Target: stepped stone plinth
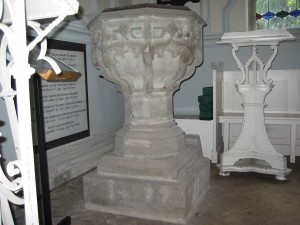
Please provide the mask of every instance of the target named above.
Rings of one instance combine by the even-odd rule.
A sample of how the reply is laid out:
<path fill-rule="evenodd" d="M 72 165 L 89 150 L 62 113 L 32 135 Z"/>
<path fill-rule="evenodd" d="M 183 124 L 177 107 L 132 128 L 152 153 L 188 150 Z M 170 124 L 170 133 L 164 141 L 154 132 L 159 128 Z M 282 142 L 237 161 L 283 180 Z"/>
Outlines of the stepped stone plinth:
<path fill-rule="evenodd" d="M 125 97 L 125 121 L 122 128 L 116 134 L 114 151 L 103 156 L 99 160 L 97 171 L 84 177 L 84 187 L 85 207 L 90 209 L 119 214 L 178 223 L 186 223 L 208 189 L 209 185 L 209 160 L 202 156 L 200 138 L 196 135 L 185 135 L 175 122 L 173 116 L 172 97 L 182 81 L 192 76 L 196 67 L 202 63 L 203 52 L 202 47 L 202 30 L 205 23 L 199 16 L 185 7 L 163 6 L 152 4 L 144 4 L 129 7 L 112 9 L 100 13 L 89 25 L 92 32 L 93 50 L 93 63 L 107 80 L 114 82 Z"/>

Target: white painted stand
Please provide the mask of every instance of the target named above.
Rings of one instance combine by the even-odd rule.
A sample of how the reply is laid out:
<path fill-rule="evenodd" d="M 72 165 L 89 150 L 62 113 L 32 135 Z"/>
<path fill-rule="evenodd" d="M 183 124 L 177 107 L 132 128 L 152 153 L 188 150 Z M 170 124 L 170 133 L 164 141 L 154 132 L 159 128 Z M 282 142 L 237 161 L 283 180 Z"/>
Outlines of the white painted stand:
<path fill-rule="evenodd" d="M 273 88 L 272 80 L 267 78 L 267 73 L 273 61 L 277 54 L 278 46 L 281 41 L 293 40 L 296 39 L 285 30 L 271 30 L 267 31 L 258 31 L 231 33 L 224 34 L 221 40 L 218 44 L 232 44 L 232 53 L 242 73 L 242 79 L 236 81 L 236 87 L 238 91 L 242 96 L 244 101 L 244 120 L 242 129 L 239 137 L 234 146 L 230 149 L 222 154 L 219 166 L 220 171 L 220 175 L 225 176 L 229 175 L 230 171 L 243 172 L 255 172 L 275 175 L 277 180 L 286 180 L 285 176 L 289 174 L 291 170 L 287 168 L 287 162 L 285 157 L 276 151 L 270 142 L 266 132 L 264 118 L 265 97 Z M 266 64 L 257 56 L 257 46 L 269 46 L 274 51 Z M 244 66 L 236 54 L 240 47 L 247 47 L 252 46 L 252 56 L 246 62 Z M 253 71 L 250 76 L 249 70 Z"/>
<path fill-rule="evenodd" d="M 300 148 L 299 150 L 300 136 L 299 128 L 300 122 L 300 95 L 299 91 L 300 87 L 300 70 L 270 70 L 268 72 L 268 77 L 272 79 L 274 86 L 271 92 L 266 97 L 264 102 L 268 105 L 264 110 L 264 121 L 266 125 L 267 134 L 272 145 L 278 152 L 284 155 L 289 155 L 290 163 L 295 163 L 296 156 L 300 156 Z M 226 151 L 233 146 L 239 136 L 244 119 L 242 103 L 243 103 L 243 98 L 235 88 L 231 88 L 235 85 L 237 79 L 240 79 L 240 71 L 219 71 L 213 70 L 214 104 L 214 112 L 216 115 L 215 120 L 223 129 L 222 133 L 217 134 L 216 140 L 223 138 L 222 148 Z"/>

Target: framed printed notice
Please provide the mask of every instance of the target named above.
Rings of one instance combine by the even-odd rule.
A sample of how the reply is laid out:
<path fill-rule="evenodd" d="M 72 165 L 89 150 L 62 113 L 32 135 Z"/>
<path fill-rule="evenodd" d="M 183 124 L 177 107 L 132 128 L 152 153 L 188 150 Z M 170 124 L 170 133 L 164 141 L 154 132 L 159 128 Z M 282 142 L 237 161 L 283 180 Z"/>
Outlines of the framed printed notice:
<path fill-rule="evenodd" d="M 90 135 L 89 128 L 88 106 L 87 85 L 86 62 L 86 52 L 84 44 L 73 43 L 54 40 L 47 40 L 48 44 L 48 54 L 55 57 L 55 58 L 72 68 L 80 72 L 81 76 L 75 81 L 48 81 L 39 77 L 38 83 L 40 87 L 41 104 L 43 117 L 42 121 L 44 122 L 43 126 L 44 130 L 45 145 L 46 149 L 49 149 L 86 137 Z"/>

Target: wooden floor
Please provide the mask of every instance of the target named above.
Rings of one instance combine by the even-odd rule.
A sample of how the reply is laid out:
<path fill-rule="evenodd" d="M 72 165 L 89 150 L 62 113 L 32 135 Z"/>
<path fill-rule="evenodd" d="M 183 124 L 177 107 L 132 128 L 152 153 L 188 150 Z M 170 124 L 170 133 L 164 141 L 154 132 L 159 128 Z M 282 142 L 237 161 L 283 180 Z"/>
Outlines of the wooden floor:
<path fill-rule="evenodd" d="M 291 174 L 287 176 L 287 181 L 282 182 L 275 180 L 274 176 L 254 173 L 233 173 L 228 177 L 222 177 L 218 175 L 218 170 L 215 164 L 211 164 L 211 187 L 198 210 L 191 220 L 190 225 L 295 225 L 300 224 L 300 157 L 296 157 L 296 164 L 289 164 L 289 168 L 293 170 Z M 66 216 L 71 216 L 72 225 L 170 225 L 170 224 L 157 221 L 150 221 L 86 210 L 83 206 L 83 194 L 82 177 L 78 177 L 67 184 L 57 189 L 51 193 L 53 225 L 57 223 Z M 16 215 L 17 225 L 25 225 L 23 216 L 20 212 Z"/>

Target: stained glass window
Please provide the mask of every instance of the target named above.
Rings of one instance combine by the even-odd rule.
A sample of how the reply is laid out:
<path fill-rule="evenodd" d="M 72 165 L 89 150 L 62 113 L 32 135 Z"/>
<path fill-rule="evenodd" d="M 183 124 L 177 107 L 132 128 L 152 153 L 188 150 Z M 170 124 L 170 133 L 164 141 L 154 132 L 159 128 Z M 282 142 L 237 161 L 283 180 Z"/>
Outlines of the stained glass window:
<path fill-rule="evenodd" d="M 287 28 L 300 28 L 300 0 L 256 0 L 256 23 L 257 29 L 266 29 Z"/>

